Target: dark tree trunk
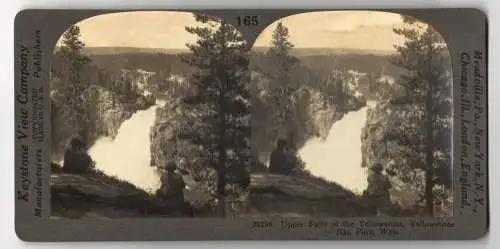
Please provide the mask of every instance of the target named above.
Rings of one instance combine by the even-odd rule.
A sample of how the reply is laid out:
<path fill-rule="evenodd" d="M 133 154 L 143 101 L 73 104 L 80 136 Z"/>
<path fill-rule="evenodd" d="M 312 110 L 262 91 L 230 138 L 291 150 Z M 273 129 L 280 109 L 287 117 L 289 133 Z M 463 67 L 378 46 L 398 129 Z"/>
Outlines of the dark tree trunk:
<path fill-rule="evenodd" d="M 218 210 L 219 216 L 224 217 L 226 214 L 225 203 L 226 173 L 227 175 L 226 162 L 227 158 L 226 157 L 226 115 L 224 86 L 225 82 L 224 77 L 220 77 L 220 81 L 221 85 L 219 97 L 219 117 L 220 121 L 219 134 L 219 150 L 218 159 L 217 182 L 217 190 L 219 202 L 218 205 Z M 219 71 L 215 73 L 220 73 Z"/>
<path fill-rule="evenodd" d="M 429 82 L 429 88 L 427 92 L 425 109 L 426 113 L 426 134 L 425 169 L 425 192 L 426 208 L 430 216 L 432 217 L 434 212 L 434 208 L 433 204 L 434 200 L 433 194 L 434 180 L 434 142 L 433 119 L 434 115 L 432 106 L 432 90 Z"/>

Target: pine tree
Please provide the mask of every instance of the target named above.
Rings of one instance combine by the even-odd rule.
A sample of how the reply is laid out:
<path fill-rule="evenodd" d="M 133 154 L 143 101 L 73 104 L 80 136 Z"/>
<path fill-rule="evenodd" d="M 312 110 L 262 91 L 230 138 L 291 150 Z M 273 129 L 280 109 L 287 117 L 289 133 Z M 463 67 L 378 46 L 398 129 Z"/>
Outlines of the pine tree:
<path fill-rule="evenodd" d="M 274 31 L 272 37 L 271 45 L 267 53 L 267 55 L 270 60 L 272 69 L 266 73 L 272 80 L 270 95 L 274 99 L 267 102 L 276 106 L 272 109 L 274 112 L 273 118 L 275 122 L 274 128 L 281 129 L 274 133 L 283 136 L 289 136 L 290 133 L 297 133 L 295 129 L 297 108 L 296 104 L 300 102 L 300 93 L 299 89 L 300 85 L 296 82 L 292 80 L 291 75 L 292 70 L 299 63 L 298 59 L 290 54 L 294 46 L 289 40 L 289 29 L 280 22 L 279 22 Z"/>
<path fill-rule="evenodd" d="M 278 22 L 276 29 L 273 32 L 272 38 L 271 45 L 267 53 L 268 56 L 275 57 L 277 60 L 279 68 L 281 73 L 285 74 L 291 70 L 294 65 L 298 62 L 298 59 L 290 55 L 291 52 L 294 46 L 289 40 L 289 32 L 288 27 L 284 26 L 282 22 Z"/>
<path fill-rule="evenodd" d="M 411 168 L 422 170 L 424 174 L 424 195 L 427 211 L 432 217 L 435 198 L 435 185 L 449 187 L 450 168 L 451 124 L 451 83 L 449 75 L 450 66 L 447 55 L 448 51 L 443 38 L 430 26 L 424 26 L 417 23 L 414 19 L 407 17 L 402 17 L 407 27 L 394 29 L 395 33 L 405 38 L 404 44 L 396 46 L 399 56 L 392 62 L 407 72 L 396 82 L 399 89 L 399 94 L 391 99 L 391 104 L 399 120 L 394 120 L 393 124 L 388 127 L 387 136 L 388 140 L 395 141 L 404 148 L 397 152 Z"/>
<path fill-rule="evenodd" d="M 188 111 L 192 113 L 193 119 L 181 134 L 182 138 L 195 145 L 201 146 L 207 154 L 206 164 L 217 171 L 217 191 L 220 215 L 225 215 L 225 198 L 227 185 L 233 181 L 240 183 L 249 179 L 247 173 L 249 169 L 250 153 L 249 95 L 248 88 L 249 76 L 248 67 L 249 61 L 246 43 L 241 34 L 232 26 L 223 21 L 209 16 L 196 14 L 196 21 L 203 25 L 199 27 L 185 27 L 188 32 L 194 34 L 198 37 L 196 44 L 186 44 L 192 53 L 184 58 L 185 62 L 198 69 L 191 79 L 190 84 L 193 84 L 195 94 L 184 98 L 183 103 Z"/>
<path fill-rule="evenodd" d="M 85 45 L 80 38 L 80 27 L 73 25 L 65 31 L 62 37 L 62 43 L 59 49 L 57 50 L 56 55 L 62 57 L 65 63 L 68 67 L 68 71 L 66 73 L 66 83 L 64 91 L 64 95 L 66 99 L 64 103 L 68 109 L 68 113 L 66 113 L 68 122 L 71 122 L 70 126 L 74 129 L 75 136 L 78 133 L 86 133 L 81 129 L 84 129 L 87 122 L 86 111 L 85 113 L 84 105 L 83 94 L 87 87 L 81 79 L 83 68 L 90 63 L 90 59 L 89 58 L 81 54 L 81 52 Z"/>

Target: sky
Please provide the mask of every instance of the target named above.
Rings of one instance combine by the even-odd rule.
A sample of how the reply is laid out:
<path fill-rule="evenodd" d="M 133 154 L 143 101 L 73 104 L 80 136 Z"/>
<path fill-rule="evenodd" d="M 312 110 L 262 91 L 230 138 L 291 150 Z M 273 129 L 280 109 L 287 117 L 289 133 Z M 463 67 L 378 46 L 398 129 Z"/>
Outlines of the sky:
<path fill-rule="evenodd" d="M 392 51 L 393 45 L 399 38 L 392 31 L 393 27 L 402 23 L 399 15 L 390 13 L 366 11 L 332 11 L 328 12 L 321 12 L 300 14 L 287 17 L 280 20 L 289 28 L 291 42 L 298 48 L 335 48 Z M 191 26 L 196 24 L 192 14 L 184 12 L 143 12 L 130 12 L 107 14 L 94 17 L 82 21 L 77 24 L 81 29 L 82 39 L 88 47 L 135 47 L 150 48 L 183 49 L 186 43 L 192 43 L 196 41 L 196 37 L 185 31 L 185 26 Z M 256 41 L 255 46 L 269 46 L 273 30 L 277 23 L 277 21 L 269 26 L 261 33 Z"/>

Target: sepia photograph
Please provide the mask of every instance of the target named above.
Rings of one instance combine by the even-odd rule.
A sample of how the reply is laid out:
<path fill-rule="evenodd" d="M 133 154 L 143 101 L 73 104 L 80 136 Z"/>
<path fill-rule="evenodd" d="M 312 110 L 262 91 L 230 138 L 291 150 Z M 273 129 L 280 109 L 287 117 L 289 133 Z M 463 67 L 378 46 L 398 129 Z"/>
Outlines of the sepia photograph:
<path fill-rule="evenodd" d="M 217 17 L 199 13 L 164 11 L 134 11 L 99 15 L 75 23 L 62 34 L 53 51 L 50 81 L 51 123 L 51 219 L 110 219 L 148 217 L 223 217 L 227 218 L 248 217 L 453 217 L 452 162 L 452 84 L 450 55 L 445 41 L 433 27 L 409 16 L 378 11 L 327 11 L 296 14 L 277 20 L 263 30 L 253 44 L 246 42 L 238 28 Z"/>
<path fill-rule="evenodd" d="M 416 216 L 447 217 L 452 215 L 451 166 L 452 94 L 451 62 L 445 41 L 432 27 L 413 18 L 385 12 L 363 11 L 327 11 L 297 14 L 276 21 L 260 34 L 252 49 L 251 115 L 252 119 L 252 149 L 255 163 L 252 168 L 252 187 L 268 194 L 255 196 L 251 190 L 250 196 L 260 201 L 251 201 L 253 207 L 262 212 L 270 214 L 329 217 Z"/>
<path fill-rule="evenodd" d="M 180 12 L 145 12 L 109 13 L 87 19 L 72 26 L 62 35 L 54 52 L 51 78 L 52 130 L 51 217 L 66 218 L 181 217 L 225 216 L 240 205 L 249 185 L 250 147 L 249 104 L 247 87 L 249 83 L 248 48 L 240 33 L 232 26 L 215 17 L 199 14 Z"/>

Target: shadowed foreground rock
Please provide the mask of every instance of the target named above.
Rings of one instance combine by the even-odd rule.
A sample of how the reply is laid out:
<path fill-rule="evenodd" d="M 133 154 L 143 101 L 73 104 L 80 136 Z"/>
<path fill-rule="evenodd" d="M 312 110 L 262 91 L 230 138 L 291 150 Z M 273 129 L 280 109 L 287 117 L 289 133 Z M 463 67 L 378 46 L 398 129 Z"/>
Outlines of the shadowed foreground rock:
<path fill-rule="evenodd" d="M 158 199 L 153 195 L 125 183 L 112 182 L 112 180 L 104 181 L 95 175 L 83 175 L 63 174 L 51 174 L 51 181 L 52 184 L 51 189 L 52 216 L 55 218 L 91 218 L 95 217 L 104 218 L 116 218 L 154 216 L 162 216 L 166 217 L 177 216 L 192 216 L 193 212 L 189 207 L 185 207 L 182 214 L 177 213 L 166 205 L 162 200 Z"/>
<path fill-rule="evenodd" d="M 66 174 L 54 171 L 51 177 L 52 213 L 53 218 L 98 218 L 155 217 L 172 217 L 179 216 L 196 217 L 211 216 L 209 192 L 190 190 L 185 191 L 188 203 L 181 213 L 176 213 L 153 195 L 135 187 L 131 184 L 105 175 L 101 173 L 84 175 Z M 374 211 L 351 192 L 334 183 L 327 182 L 321 179 L 305 174 L 290 176 L 276 175 L 264 173 L 251 175 L 250 193 L 240 201 L 245 208 L 241 209 L 237 216 L 246 216 L 267 217 L 271 216 L 294 217 L 341 217 L 372 216 Z"/>
<path fill-rule="evenodd" d="M 366 205 L 357 197 L 351 192 L 333 183 L 329 183 L 325 181 L 306 174 L 293 176 L 288 176 L 268 174 L 253 174 L 251 180 L 252 182 L 249 196 L 250 212 L 254 215 L 284 216 L 295 217 L 342 217 L 369 216 L 373 215 L 373 209 Z"/>

